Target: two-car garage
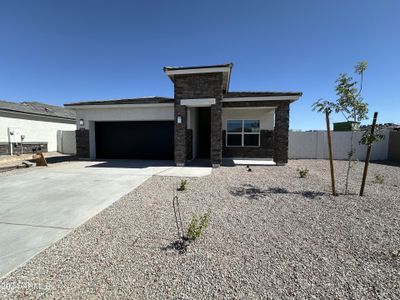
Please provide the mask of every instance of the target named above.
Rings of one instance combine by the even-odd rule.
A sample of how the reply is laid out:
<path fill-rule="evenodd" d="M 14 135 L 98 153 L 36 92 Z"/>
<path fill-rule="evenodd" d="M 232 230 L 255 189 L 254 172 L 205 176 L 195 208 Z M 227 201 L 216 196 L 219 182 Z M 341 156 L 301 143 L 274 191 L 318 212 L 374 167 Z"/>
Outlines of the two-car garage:
<path fill-rule="evenodd" d="M 126 99 L 82 102 L 68 105 L 76 110 L 77 123 L 78 127 L 77 134 L 77 152 L 79 156 L 94 159 L 136 159 L 159 160 L 174 160 L 174 99 L 161 97 L 145 97 L 147 98 Z"/>
<path fill-rule="evenodd" d="M 96 158 L 103 159 L 146 159 L 169 160 L 173 160 L 174 156 L 174 121 L 109 121 L 107 122 L 95 122 L 95 134 Z"/>

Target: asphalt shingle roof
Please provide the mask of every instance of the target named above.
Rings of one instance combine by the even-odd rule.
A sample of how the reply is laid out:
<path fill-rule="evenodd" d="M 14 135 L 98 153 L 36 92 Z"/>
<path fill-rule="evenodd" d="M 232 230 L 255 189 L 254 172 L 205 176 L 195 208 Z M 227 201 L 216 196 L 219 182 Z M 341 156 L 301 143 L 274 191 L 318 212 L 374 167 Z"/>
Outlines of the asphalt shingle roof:
<path fill-rule="evenodd" d="M 0 110 L 4 111 L 19 112 L 37 115 L 55 117 L 73 120 L 77 117 L 75 111 L 61 107 L 47 104 L 38 102 L 12 102 L 0 100 Z"/>
<path fill-rule="evenodd" d="M 127 99 L 120 99 L 102 100 L 86 101 L 71 103 L 64 104 L 64 106 L 69 107 L 67 106 L 88 105 L 103 105 L 124 104 L 140 104 L 161 103 L 173 103 L 174 99 L 173 98 L 169 98 L 156 96 L 155 96 L 150 97 L 131 98 Z"/>
<path fill-rule="evenodd" d="M 255 92 L 249 91 L 235 91 L 233 92 L 228 92 L 223 95 L 225 97 L 249 97 L 266 96 L 264 97 L 273 96 L 302 96 L 302 92 L 284 92 L 264 91 L 259 91 Z"/>
<path fill-rule="evenodd" d="M 233 63 L 229 63 L 230 64 L 207 65 L 205 66 L 188 66 L 190 67 L 184 66 L 166 66 L 164 67 L 164 71 L 178 70 L 195 69 L 212 68 L 224 67 L 228 67 L 232 68 L 233 67 Z"/>

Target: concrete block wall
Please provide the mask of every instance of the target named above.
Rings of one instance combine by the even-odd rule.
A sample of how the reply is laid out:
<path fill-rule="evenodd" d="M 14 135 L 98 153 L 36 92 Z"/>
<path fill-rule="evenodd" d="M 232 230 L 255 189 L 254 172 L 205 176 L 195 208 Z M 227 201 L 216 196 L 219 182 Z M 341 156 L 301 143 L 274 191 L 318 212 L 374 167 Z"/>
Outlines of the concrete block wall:
<path fill-rule="evenodd" d="M 328 155 L 327 136 L 326 131 L 321 131 L 317 132 L 289 132 L 289 159 L 327 159 Z M 350 149 L 351 132 L 331 132 L 332 134 L 333 155 L 334 159 L 343 160 L 348 159 L 348 153 Z M 385 130 L 381 132 L 384 136 L 384 139 L 373 145 L 371 155 L 371 160 L 384 160 L 388 159 L 389 130 Z M 353 147 L 356 151 L 356 158 L 359 160 L 364 160 L 366 156 L 367 146 L 358 143 L 363 133 L 360 131 L 355 131 L 353 137 Z"/>
<path fill-rule="evenodd" d="M 57 145 L 58 143 L 57 151 L 64 154 L 72 154 L 72 155 L 76 154 L 76 136 L 75 131 L 60 131 L 62 130 L 58 131 L 58 140 Z"/>

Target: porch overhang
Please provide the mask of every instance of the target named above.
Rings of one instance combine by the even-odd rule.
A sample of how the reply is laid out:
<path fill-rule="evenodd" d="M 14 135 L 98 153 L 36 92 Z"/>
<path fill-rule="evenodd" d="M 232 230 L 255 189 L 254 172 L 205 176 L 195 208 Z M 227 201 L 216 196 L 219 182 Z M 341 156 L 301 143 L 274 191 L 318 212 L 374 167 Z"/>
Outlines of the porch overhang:
<path fill-rule="evenodd" d="M 180 104 L 187 107 L 209 107 L 212 105 L 216 104 L 216 99 L 214 98 L 204 98 L 200 99 L 184 99 L 180 100 Z"/>
<path fill-rule="evenodd" d="M 230 92 L 225 94 L 224 93 L 222 103 L 233 102 L 262 102 L 266 103 L 271 102 L 276 102 L 283 101 L 291 103 L 297 100 L 302 96 L 302 92 Z"/>

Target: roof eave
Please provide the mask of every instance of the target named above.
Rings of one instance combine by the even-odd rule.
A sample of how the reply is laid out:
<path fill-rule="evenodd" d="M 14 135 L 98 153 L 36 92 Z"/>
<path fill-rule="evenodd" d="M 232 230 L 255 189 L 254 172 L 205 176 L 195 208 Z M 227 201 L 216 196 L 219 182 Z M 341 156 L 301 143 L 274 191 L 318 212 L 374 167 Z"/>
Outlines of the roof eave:
<path fill-rule="evenodd" d="M 294 94 L 288 95 L 262 95 L 242 96 L 227 96 L 223 98 L 222 102 L 238 102 L 257 101 L 287 101 L 291 103 L 297 101 L 302 95 L 302 93 L 296 94 L 292 93 Z"/>
<path fill-rule="evenodd" d="M 77 119 L 74 117 L 61 116 L 45 114 L 30 112 L 23 111 L 11 109 L 4 108 L 0 108 L 0 111 L 10 112 L 11 113 L 15 113 L 19 114 L 36 116 L 43 117 L 59 119 L 64 120 L 74 121 Z"/>
<path fill-rule="evenodd" d="M 145 104 L 157 104 L 157 103 L 161 104 L 166 103 L 166 104 L 173 103 L 174 99 L 172 98 L 160 97 L 156 96 L 158 97 L 151 97 L 133 98 L 104 100 L 99 100 L 85 101 L 66 103 L 64 105 L 65 107 L 86 106 L 93 105 L 97 106 L 106 105 L 123 105 L 128 104 L 132 105 Z"/>
<path fill-rule="evenodd" d="M 224 92 L 227 92 L 229 89 L 230 77 L 233 65 L 234 64 L 230 63 L 228 64 L 209 66 L 184 67 L 164 67 L 163 69 L 166 74 L 170 79 L 173 83 L 174 81 L 174 76 L 179 75 L 197 74 L 216 73 L 225 73 L 226 75 L 226 83 L 224 83 Z"/>

